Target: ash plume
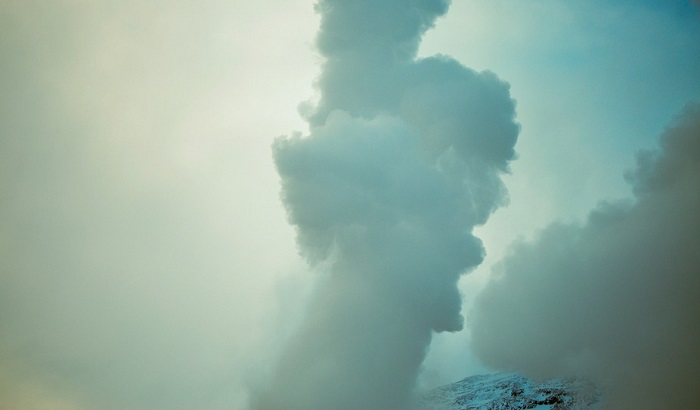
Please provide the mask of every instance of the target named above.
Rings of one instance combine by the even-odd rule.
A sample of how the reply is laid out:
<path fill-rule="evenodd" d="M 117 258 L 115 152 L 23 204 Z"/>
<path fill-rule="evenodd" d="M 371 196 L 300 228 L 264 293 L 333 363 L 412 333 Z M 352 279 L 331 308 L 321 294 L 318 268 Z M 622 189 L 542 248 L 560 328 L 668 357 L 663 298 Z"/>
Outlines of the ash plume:
<path fill-rule="evenodd" d="M 607 398 L 610 408 L 656 409 L 663 408 L 699 408 L 700 400 L 696 390 L 700 376 L 700 331 L 697 324 L 700 311 L 700 171 L 700 104 L 688 107 L 664 133 L 658 150 L 638 154 L 636 169 L 626 175 L 634 190 L 634 201 L 600 204 L 583 224 L 556 223 L 543 230 L 535 242 L 516 244 L 496 269 L 490 283 L 480 296 L 470 320 L 474 350 L 487 364 L 500 369 L 517 370 L 536 376 L 571 374 L 590 378 L 608 389 Z"/>
<path fill-rule="evenodd" d="M 462 329 L 461 302 L 456 284 L 459 277 L 483 261 L 482 243 L 471 233 L 474 226 L 485 223 L 490 214 L 507 200 L 500 176 L 514 157 L 514 147 L 519 129 L 508 85 L 489 72 L 478 73 L 445 56 L 415 59 L 421 37 L 448 8 L 447 0 L 321 0 L 316 6 L 322 20 L 316 44 L 324 60 L 318 84 L 321 101 L 307 113 L 310 135 L 278 138 L 273 145 L 274 158 L 282 183 L 282 197 L 290 223 L 296 227 L 299 250 L 319 275 L 304 322 L 282 355 L 271 381 L 253 400 L 254 409 L 404 409 L 411 407 L 413 387 L 433 331 L 456 331 Z"/>

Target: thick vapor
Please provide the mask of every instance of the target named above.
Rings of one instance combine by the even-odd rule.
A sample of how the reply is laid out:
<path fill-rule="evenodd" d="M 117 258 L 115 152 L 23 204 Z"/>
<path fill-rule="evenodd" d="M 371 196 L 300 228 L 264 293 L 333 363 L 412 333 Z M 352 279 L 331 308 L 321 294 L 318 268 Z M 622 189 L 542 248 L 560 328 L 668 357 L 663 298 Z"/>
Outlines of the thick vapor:
<path fill-rule="evenodd" d="M 456 284 L 459 276 L 479 264 L 484 256 L 481 242 L 471 234 L 473 226 L 485 223 L 490 214 L 507 200 L 500 175 L 509 169 L 519 128 L 514 121 L 514 103 L 509 94 L 509 86 L 490 72 L 477 73 L 444 56 L 415 60 L 420 37 L 448 7 L 447 0 L 322 0 L 316 5 L 322 21 L 316 43 L 324 61 L 319 82 L 320 102 L 306 113 L 310 126 L 310 135 L 276 139 L 273 148 L 275 162 L 282 181 L 282 196 L 290 223 L 296 227 L 300 252 L 320 274 L 303 323 L 283 354 L 268 385 L 260 391 L 252 406 L 261 409 L 404 409 L 410 407 L 411 395 L 433 331 L 456 331 L 462 329 L 461 302 Z"/>
<path fill-rule="evenodd" d="M 610 408 L 658 409 L 663 408 L 699 408 L 700 402 L 696 387 L 700 381 L 700 329 L 697 324 L 700 311 L 700 114 L 700 105 L 689 107 L 662 136 L 659 150 L 639 153 L 636 169 L 627 175 L 635 194 L 634 201 L 600 204 L 582 225 L 556 223 L 545 229 L 533 243 L 518 243 L 498 266 L 491 282 L 480 296 L 471 319 L 474 349 L 487 364 L 502 369 L 524 371 L 536 376 L 572 374 L 591 378 L 607 388 Z"/>
<path fill-rule="evenodd" d="M 244 382 L 265 340 L 276 274 L 297 261 L 284 213 L 277 204 L 277 176 L 269 156 L 269 137 L 298 123 L 285 114 L 298 99 L 299 90 L 279 75 L 279 66 L 290 76 L 312 75 L 311 56 L 299 51 L 312 33 L 307 0 L 259 3 L 215 0 L 141 1 L 0 0 L 0 301 L 0 410 L 243 409 L 247 400 Z"/>

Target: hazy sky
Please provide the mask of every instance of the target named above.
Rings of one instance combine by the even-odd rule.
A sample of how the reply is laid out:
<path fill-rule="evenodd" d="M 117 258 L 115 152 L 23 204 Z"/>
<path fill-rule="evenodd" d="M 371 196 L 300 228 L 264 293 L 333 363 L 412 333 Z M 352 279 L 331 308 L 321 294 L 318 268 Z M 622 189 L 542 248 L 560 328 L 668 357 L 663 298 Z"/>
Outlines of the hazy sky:
<path fill-rule="evenodd" d="M 314 48 L 320 19 L 311 1 L 250 2 L 214 0 L 153 1 L 7 0 L 0 2 L 0 314 L 0 407 L 26 409 L 246 409 L 252 387 L 264 386 L 304 316 L 303 307 L 318 288 L 316 272 L 297 253 L 294 228 L 287 220 L 271 144 L 280 135 L 314 134 L 299 111 L 319 122 L 317 79 L 324 59 Z M 483 242 L 487 257 L 477 269 L 459 280 L 466 331 L 437 334 L 418 373 L 420 386 L 430 386 L 488 370 L 471 352 L 469 333 L 491 325 L 472 326 L 472 319 L 490 316 L 469 312 L 495 264 L 516 239 L 532 240 L 540 230 L 557 220 L 578 227 L 600 200 L 637 200 L 623 174 L 636 167 L 635 152 L 656 147 L 663 132 L 689 101 L 700 99 L 700 17 L 696 6 L 682 0 L 456 0 L 425 35 L 417 56 L 448 55 L 473 71 L 490 70 L 509 85 L 520 129 L 510 174 L 503 177 L 511 201 L 474 232 Z M 351 129 L 374 126 L 388 135 L 403 126 L 390 120 L 366 118 L 346 125 Z M 490 365 L 532 371 L 535 366 L 516 357 L 506 363 L 487 359 Z M 358 102 L 354 109 L 366 117 L 374 115 L 374 108 Z M 320 107 L 336 108 L 343 99 L 322 101 Z M 494 303 L 499 303 L 498 289 L 491 286 Z M 494 327 L 502 326 L 502 317 L 493 315 Z M 557 307 L 538 304 L 545 313 Z"/>

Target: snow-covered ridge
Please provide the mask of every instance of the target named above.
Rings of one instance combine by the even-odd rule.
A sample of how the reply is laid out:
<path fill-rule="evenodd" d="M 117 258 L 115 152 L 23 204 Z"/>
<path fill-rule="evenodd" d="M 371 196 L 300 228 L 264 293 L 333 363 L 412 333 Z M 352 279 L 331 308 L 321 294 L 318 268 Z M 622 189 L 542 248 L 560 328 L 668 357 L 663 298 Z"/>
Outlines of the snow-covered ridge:
<path fill-rule="evenodd" d="M 577 379 L 563 378 L 550 379 L 538 382 L 516 374 L 491 374 L 468 377 L 457 382 L 439 387 L 430 391 L 422 397 L 425 410 L 491 410 L 536 409 L 567 410 L 602 409 L 600 391 L 591 383 Z"/>

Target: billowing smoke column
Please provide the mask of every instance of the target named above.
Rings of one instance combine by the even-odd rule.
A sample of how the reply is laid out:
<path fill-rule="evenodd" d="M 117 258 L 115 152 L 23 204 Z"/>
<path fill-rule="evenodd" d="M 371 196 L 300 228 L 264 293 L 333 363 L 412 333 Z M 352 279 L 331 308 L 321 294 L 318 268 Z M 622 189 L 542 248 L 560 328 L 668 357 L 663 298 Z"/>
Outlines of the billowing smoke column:
<path fill-rule="evenodd" d="M 700 396 L 696 388 L 700 382 L 700 234 L 700 105 L 688 108 L 661 138 L 661 150 L 639 154 L 636 169 L 627 175 L 636 193 L 634 202 L 603 204 L 593 211 L 584 225 L 554 224 L 543 231 L 534 243 L 519 243 L 501 263 L 494 278 L 480 296 L 471 320 L 474 349 L 486 363 L 502 369 L 523 371 L 536 376 L 572 374 L 590 378 L 607 388 L 608 409 L 681 409 L 700 408 Z"/>
<path fill-rule="evenodd" d="M 316 6 L 322 17 L 317 46 L 325 60 L 318 84 L 321 94 L 320 102 L 308 115 L 311 135 L 277 139 L 273 154 L 282 182 L 282 196 L 291 223 L 296 226 L 300 252 L 320 273 L 304 323 L 282 357 L 270 385 L 254 400 L 256 409 L 409 409 L 411 393 L 433 331 L 456 331 L 462 329 L 461 302 L 456 284 L 460 275 L 482 262 L 482 243 L 470 233 L 475 225 L 484 223 L 490 214 L 507 199 L 499 174 L 508 171 L 519 129 L 514 120 L 514 104 L 507 85 L 491 73 L 477 73 L 444 56 L 415 60 L 420 37 L 447 8 L 447 0 L 321 0 Z"/>

